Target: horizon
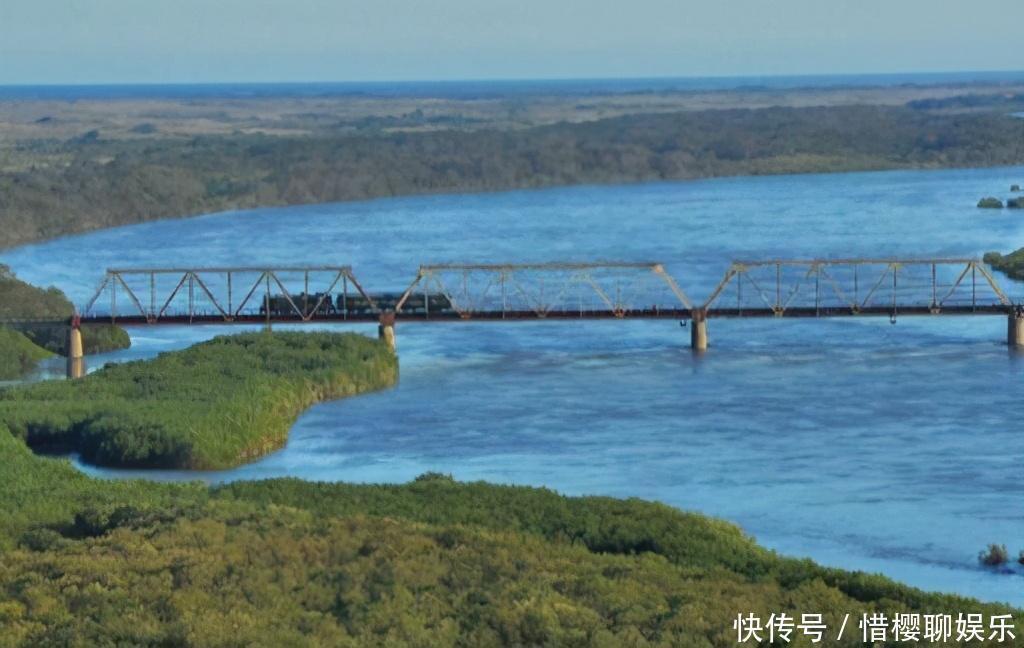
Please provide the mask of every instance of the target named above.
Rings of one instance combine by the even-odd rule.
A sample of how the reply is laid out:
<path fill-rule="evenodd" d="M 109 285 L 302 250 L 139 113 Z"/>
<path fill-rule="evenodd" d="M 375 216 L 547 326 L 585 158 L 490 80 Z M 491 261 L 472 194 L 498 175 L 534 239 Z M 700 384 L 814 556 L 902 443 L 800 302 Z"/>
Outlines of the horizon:
<path fill-rule="evenodd" d="M 284 79 L 252 80 L 221 79 L 217 80 L 191 81 L 174 80 L 164 81 L 61 82 L 0 82 L 0 87 L 57 87 L 186 86 L 208 86 L 229 85 L 252 86 L 287 85 L 347 85 L 501 83 L 613 82 L 618 81 L 640 82 L 645 81 L 665 82 L 670 81 L 757 79 L 869 78 L 920 76 L 930 76 L 941 77 L 959 75 L 1024 75 L 1024 67 L 1000 69 L 961 69 L 878 71 L 794 73 L 737 74 L 640 75 L 628 76 L 536 76 L 423 78 L 339 79 L 306 79 L 288 80 Z"/>
<path fill-rule="evenodd" d="M 1018 46 L 1016 23 L 994 17 L 1013 16 L 1017 5 L 1009 0 L 981 0 L 970 7 L 911 0 L 900 3 L 800 0 L 780 0 L 769 5 L 751 0 L 731 0 L 725 3 L 680 3 L 669 0 L 593 0 L 584 10 L 569 0 L 497 0 L 483 7 L 469 0 L 439 0 L 428 5 L 393 0 L 370 4 L 329 0 L 226 0 L 216 3 L 193 0 L 142 3 L 126 0 L 79 3 L 68 0 L 9 0 L 0 5 L 0 85 L 102 85 L 232 83 L 382 83 L 471 80 L 772 77 L 793 76 L 931 73 L 980 70 L 1009 71 L 1024 69 L 1024 52 Z M 921 29 L 922 16 L 927 17 L 928 29 Z"/>
<path fill-rule="evenodd" d="M 0 99 L 35 100 L 69 100 L 82 99 L 222 97 L 246 98 L 294 96 L 300 98 L 360 96 L 381 97 L 439 97 L 469 99 L 484 97 L 526 97 L 538 94 L 555 94 L 569 96 L 576 94 L 613 95 L 734 91 L 777 92 L 822 89 L 951 86 L 1011 86 L 1024 82 L 1024 69 L 1018 70 L 984 70 L 807 74 L 632 77 L 526 78 L 335 81 L 232 81 L 116 83 L 36 83 L 0 84 Z"/>

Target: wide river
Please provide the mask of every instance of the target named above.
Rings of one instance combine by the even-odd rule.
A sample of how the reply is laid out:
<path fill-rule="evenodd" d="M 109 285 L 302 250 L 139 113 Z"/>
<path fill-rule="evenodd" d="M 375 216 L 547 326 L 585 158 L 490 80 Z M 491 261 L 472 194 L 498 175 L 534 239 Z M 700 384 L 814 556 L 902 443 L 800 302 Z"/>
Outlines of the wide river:
<path fill-rule="evenodd" d="M 579 323 L 417 324 L 398 328 L 402 381 L 394 390 L 314 407 L 295 424 L 287 448 L 248 466 L 216 473 L 83 470 L 101 476 L 216 481 L 282 476 L 364 482 L 403 482 L 427 470 L 451 473 L 458 479 L 548 486 L 565 493 L 642 497 L 732 520 L 770 548 L 837 566 L 879 572 L 920 587 L 1024 605 L 1024 572 L 996 573 L 978 567 L 977 555 L 989 542 L 1005 543 L 1014 555 L 1024 547 L 1024 441 L 1020 429 L 1024 359 L 1007 349 L 1002 317 L 884 319 L 711 321 L 711 351 L 696 357 L 687 349 L 688 331 L 671 322 L 608 321 Z M 693 182 L 409 198 L 228 213 L 121 228 L 6 251 L 0 258 L 31 283 L 58 285 L 83 304 L 109 266 L 347 263 L 375 290 L 407 286 L 419 263 L 447 261 L 660 260 L 694 297 L 706 297 L 732 258 L 914 255 L 972 255 L 1024 246 L 1024 212 L 976 210 L 979 196 L 1005 195 L 1010 183 L 1024 183 L 1024 168 L 982 170 L 869 173 L 722 179 Z M 133 349 L 90 362 L 146 357 L 238 328 L 132 328 Z"/>

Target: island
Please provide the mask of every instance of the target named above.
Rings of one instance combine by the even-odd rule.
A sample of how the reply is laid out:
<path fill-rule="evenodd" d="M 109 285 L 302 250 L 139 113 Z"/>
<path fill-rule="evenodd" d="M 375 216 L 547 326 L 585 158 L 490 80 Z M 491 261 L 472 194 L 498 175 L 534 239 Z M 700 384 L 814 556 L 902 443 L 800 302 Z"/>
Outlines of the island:
<path fill-rule="evenodd" d="M 1024 280 L 1024 247 L 1011 253 L 1004 255 L 998 252 L 988 252 L 983 257 L 983 261 L 991 266 L 996 270 L 1002 272 L 1012 279 Z"/>
<path fill-rule="evenodd" d="M 106 466 L 195 469 L 230 468 L 284 446 L 291 425 L 304 410 L 316 403 L 392 386 L 398 380 L 398 359 L 384 343 L 354 334 L 276 332 L 221 336 L 181 351 L 163 353 L 153 360 L 111 364 L 79 380 L 54 381 L 0 391 L 0 417 L 14 435 L 34 448 L 78 453 L 87 461 Z"/>

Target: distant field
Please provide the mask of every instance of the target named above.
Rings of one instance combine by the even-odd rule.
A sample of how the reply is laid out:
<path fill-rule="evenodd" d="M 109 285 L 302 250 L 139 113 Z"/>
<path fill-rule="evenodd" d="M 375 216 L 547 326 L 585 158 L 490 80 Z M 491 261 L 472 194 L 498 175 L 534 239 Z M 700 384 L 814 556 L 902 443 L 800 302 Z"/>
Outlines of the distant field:
<path fill-rule="evenodd" d="M 104 138 L 148 139 L 260 133 L 275 136 L 294 136 L 351 131 L 416 132 L 454 129 L 465 130 L 521 128 L 565 122 L 578 123 L 636 114 L 777 107 L 797 108 L 858 105 L 901 106 L 910 102 L 947 100 L 954 97 L 1014 95 L 1024 93 L 1024 84 L 984 84 L 913 85 L 889 87 L 854 87 L 672 91 L 568 95 L 490 96 L 459 98 L 408 96 L 261 97 L 247 98 L 144 98 L 53 100 L 0 99 L 0 149 L 25 140 L 74 138 L 95 130 Z"/>
<path fill-rule="evenodd" d="M 487 191 L 548 186 L 687 179 L 731 175 L 987 166 L 1024 163 L 1024 121 L 1009 116 L 1024 109 L 1024 85 L 961 84 L 867 88 L 769 89 L 453 98 L 356 96 L 159 99 L 0 100 L 0 248 L 115 225 L 239 208 L 353 200 L 411 194 Z"/>

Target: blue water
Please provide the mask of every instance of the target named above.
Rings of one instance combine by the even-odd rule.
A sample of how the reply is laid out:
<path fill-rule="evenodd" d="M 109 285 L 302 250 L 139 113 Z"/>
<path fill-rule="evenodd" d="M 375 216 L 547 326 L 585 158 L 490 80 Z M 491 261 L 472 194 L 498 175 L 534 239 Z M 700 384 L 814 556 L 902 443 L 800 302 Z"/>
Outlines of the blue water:
<path fill-rule="evenodd" d="M 112 471 L 81 466 L 92 475 L 221 481 L 286 475 L 325 480 L 402 482 L 428 470 L 449 472 L 459 479 L 548 486 L 569 494 L 635 495 L 733 520 L 768 547 L 841 567 L 876 571 L 921 587 L 1024 605 L 1024 573 L 999 574 L 978 567 L 976 554 L 991 541 L 1024 550 L 1024 443 L 1019 428 L 1024 358 L 1005 347 L 1005 320 L 1000 317 L 833 320 L 712 320 L 710 351 L 697 357 L 687 349 L 688 333 L 674 322 L 637 321 L 429 324 L 399 326 L 402 383 L 393 390 L 314 407 L 295 424 L 287 448 L 248 466 L 217 473 Z M 978 196 L 1001 195 L 1024 178 L 1024 168 L 719 179 L 694 182 L 412 198 L 229 213 L 108 230 L 8 251 L 0 257 L 28 281 L 61 286 L 80 304 L 89 298 L 106 267 L 161 264 L 348 263 L 373 291 L 405 287 L 420 263 L 447 261 L 541 261 L 589 258 L 662 261 L 688 294 L 705 297 L 733 258 L 967 255 L 1024 246 L 1024 216 L 1014 211 L 976 210 Z M 144 357 L 238 328 L 134 328 L 132 351 L 90 361 Z M 1014 298 L 1024 298 L 1024 289 L 1005 282 Z M 351 326 L 372 335 L 373 326 Z"/>
<path fill-rule="evenodd" d="M 1024 83 L 1024 71 L 968 71 L 958 72 L 866 74 L 691 77 L 583 79 L 552 79 L 368 82 L 260 83 L 76 85 L 0 85 L 0 99 L 43 99 L 50 100 L 170 98 L 337 97 L 361 96 L 378 97 L 435 97 L 455 99 L 470 99 L 543 95 L 620 94 L 655 92 L 711 91 L 745 89 L 782 90 L 804 88 L 881 87 L 916 85 L 988 83 Z"/>

